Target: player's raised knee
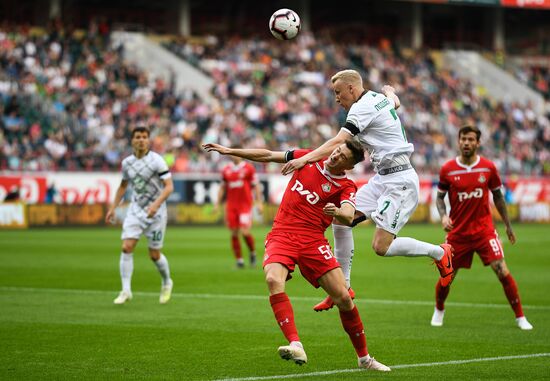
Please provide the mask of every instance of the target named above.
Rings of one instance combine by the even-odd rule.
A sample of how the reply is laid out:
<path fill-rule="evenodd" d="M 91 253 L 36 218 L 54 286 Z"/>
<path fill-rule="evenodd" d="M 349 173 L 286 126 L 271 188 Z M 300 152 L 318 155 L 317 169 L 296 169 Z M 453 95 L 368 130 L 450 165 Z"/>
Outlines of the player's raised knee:
<path fill-rule="evenodd" d="M 351 297 L 348 291 L 346 289 L 346 292 L 336 295 L 331 295 L 331 298 L 336 305 L 337 305 L 339 309 L 347 310 L 351 310 L 353 307 L 353 302 Z"/>

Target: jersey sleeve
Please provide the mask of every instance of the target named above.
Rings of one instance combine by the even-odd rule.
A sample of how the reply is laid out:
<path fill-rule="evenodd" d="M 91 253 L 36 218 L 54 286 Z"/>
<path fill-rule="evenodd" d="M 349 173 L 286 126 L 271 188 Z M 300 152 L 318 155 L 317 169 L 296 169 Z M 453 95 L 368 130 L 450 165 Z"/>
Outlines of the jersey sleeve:
<path fill-rule="evenodd" d="M 488 186 L 491 191 L 495 191 L 501 189 L 502 185 L 502 182 L 495 165 L 494 166 L 493 162 L 490 168 L 491 172 L 490 173 L 490 178 L 488 184 Z"/>
<path fill-rule="evenodd" d="M 301 157 L 306 155 L 308 153 L 313 151 L 309 149 L 296 149 L 294 150 L 290 150 L 286 151 L 285 156 L 285 162 L 300 158 Z"/>
<path fill-rule="evenodd" d="M 347 116 L 346 123 L 342 128 L 349 133 L 354 136 L 365 130 L 375 117 L 377 115 L 378 111 L 367 102 L 362 102 L 353 104 L 350 109 Z M 370 96 L 369 93 L 364 95 L 365 97 Z"/>
<path fill-rule="evenodd" d="M 157 155 L 156 165 L 157 167 L 157 173 L 159 177 L 163 180 L 165 180 L 171 178 L 171 174 L 169 170 L 168 166 L 165 160 L 159 155 Z"/>
<path fill-rule="evenodd" d="M 438 186 L 438 191 L 442 193 L 446 193 L 450 190 L 450 185 L 447 179 L 447 172 L 445 164 L 440 170 Z"/>
<path fill-rule="evenodd" d="M 345 204 L 343 203 L 348 203 L 351 204 L 355 209 L 355 200 L 357 189 L 357 187 L 355 183 L 351 181 L 349 181 L 344 187 L 343 191 L 341 192 L 340 199 L 340 205 Z"/>

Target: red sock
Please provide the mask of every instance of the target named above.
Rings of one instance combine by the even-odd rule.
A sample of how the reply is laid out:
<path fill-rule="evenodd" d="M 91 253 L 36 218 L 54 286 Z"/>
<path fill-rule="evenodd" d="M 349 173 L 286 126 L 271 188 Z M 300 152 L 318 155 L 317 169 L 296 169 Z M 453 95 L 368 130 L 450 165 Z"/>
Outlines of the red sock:
<path fill-rule="evenodd" d="M 348 311 L 340 311 L 340 316 L 344 329 L 348 334 L 351 340 L 356 352 L 358 357 L 363 357 L 368 355 L 368 351 L 367 347 L 366 338 L 364 331 L 363 323 L 362 322 L 356 306 L 352 310 Z"/>
<path fill-rule="evenodd" d="M 240 241 L 238 236 L 233 236 L 232 234 L 231 238 L 232 248 L 236 259 L 238 259 L 242 258 Z"/>
<path fill-rule="evenodd" d="M 270 296 L 270 303 L 276 319 L 280 328 L 285 336 L 289 343 L 293 341 L 300 341 L 294 319 L 293 309 L 289 299 L 285 292 L 280 293 L 276 294 Z"/>
<path fill-rule="evenodd" d="M 498 278 L 502 284 L 504 291 L 509 302 L 511 306 L 514 311 L 516 317 L 520 317 L 524 316 L 516 282 L 510 273 L 505 278 Z"/>
<path fill-rule="evenodd" d="M 436 288 L 435 296 L 436 300 L 436 308 L 441 311 L 445 310 L 444 309 L 444 303 L 450 291 L 450 285 L 446 287 L 441 286 L 440 280 L 437 281 Z"/>
<path fill-rule="evenodd" d="M 254 238 L 251 234 L 249 235 L 244 235 L 244 238 L 249 250 L 252 252 L 256 251 L 255 250 Z"/>

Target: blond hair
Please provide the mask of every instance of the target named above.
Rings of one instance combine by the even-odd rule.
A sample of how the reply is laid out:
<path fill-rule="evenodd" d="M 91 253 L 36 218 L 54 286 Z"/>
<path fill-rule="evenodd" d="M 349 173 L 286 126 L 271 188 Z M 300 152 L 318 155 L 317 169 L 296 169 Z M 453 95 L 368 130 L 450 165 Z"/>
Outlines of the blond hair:
<path fill-rule="evenodd" d="M 336 74 L 332 76 L 331 81 L 334 84 L 337 80 L 341 80 L 343 82 L 354 85 L 358 87 L 363 87 L 363 82 L 361 76 L 358 72 L 354 70 L 349 69 L 347 70 L 343 70 L 336 73 Z"/>

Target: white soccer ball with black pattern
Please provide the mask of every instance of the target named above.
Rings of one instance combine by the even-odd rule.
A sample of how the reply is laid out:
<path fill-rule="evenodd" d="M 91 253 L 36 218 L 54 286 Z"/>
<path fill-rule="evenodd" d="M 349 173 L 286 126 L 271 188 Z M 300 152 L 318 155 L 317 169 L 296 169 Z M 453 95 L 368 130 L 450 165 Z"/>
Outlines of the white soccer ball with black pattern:
<path fill-rule="evenodd" d="M 269 22 L 269 26 L 270 30 L 274 37 L 280 40 L 288 40 L 292 39 L 297 36 L 300 30 L 301 26 L 300 19 L 296 12 L 289 9 L 280 9 L 272 14 Z"/>

